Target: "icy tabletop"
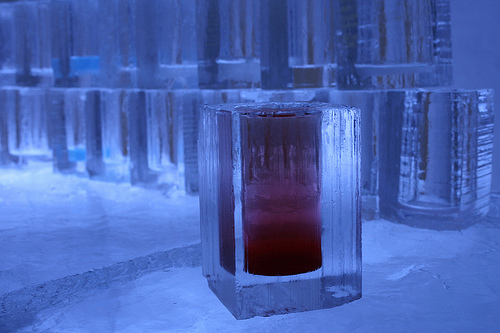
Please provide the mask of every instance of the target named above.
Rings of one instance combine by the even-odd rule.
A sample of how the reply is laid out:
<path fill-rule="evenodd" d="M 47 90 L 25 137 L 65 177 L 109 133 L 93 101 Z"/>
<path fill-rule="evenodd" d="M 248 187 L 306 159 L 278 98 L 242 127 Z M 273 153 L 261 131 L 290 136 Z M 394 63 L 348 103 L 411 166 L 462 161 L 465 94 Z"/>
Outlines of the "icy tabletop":
<path fill-rule="evenodd" d="M 73 175 L 54 174 L 47 163 L 23 168 L 1 169 L 0 178 L 0 332 L 333 332 L 499 332 L 500 323 L 500 196 L 493 197 L 490 215 L 478 224 L 461 231 L 438 231 L 413 228 L 383 220 L 363 221 L 363 299 L 336 308 L 237 321 L 209 289 L 200 266 L 198 197 L 184 195 L 171 189 L 147 189 L 128 185 L 95 181 Z"/>

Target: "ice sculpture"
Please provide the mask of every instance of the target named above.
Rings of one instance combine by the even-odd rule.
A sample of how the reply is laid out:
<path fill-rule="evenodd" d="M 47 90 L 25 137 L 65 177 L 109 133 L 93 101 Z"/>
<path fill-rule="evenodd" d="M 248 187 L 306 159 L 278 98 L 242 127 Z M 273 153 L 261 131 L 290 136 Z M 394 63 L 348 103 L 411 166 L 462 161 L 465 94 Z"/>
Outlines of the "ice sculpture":
<path fill-rule="evenodd" d="M 237 319 L 332 307 L 361 298 L 361 221 L 359 183 L 359 110 L 319 103 L 264 103 L 260 104 L 223 104 L 202 107 L 199 142 L 200 158 L 200 190 L 203 272 L 212 290 Z"/>
<path fill-rule="evenodd" d="M 468 226 L 486 215 L 489 209 L 491 180 L 493 127 L 493 95 L 491 90 L 420 90 L 393 91 L 387 92 L 387 104 L 380 112 L 380 203 L 382 216 L 406 224 L 434 229 L 460 229 Z"/>

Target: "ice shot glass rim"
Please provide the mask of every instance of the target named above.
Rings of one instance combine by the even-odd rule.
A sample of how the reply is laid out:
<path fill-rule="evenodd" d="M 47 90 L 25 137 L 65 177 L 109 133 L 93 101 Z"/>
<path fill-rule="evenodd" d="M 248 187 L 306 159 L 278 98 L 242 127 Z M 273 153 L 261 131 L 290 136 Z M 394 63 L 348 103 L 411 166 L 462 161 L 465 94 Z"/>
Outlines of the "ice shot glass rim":
<path fill-rule="evenodd" d="M 278 115 L 287 116 L 303 116 L 315 114 L 320 114 L 326 111 L 340 111 L 358 113 L 359 109 L 355 107 L 347 105 L 318 102 L 313 101 L 309 102 L 293 101 L 295 102 L 278 102 L 234 103 L 206 104 L 202 106 L 202 109 L 207 109 L 215 111 L 218 113 L 226 113 L 239 114 L 247 116 L 273 117 Z"/>

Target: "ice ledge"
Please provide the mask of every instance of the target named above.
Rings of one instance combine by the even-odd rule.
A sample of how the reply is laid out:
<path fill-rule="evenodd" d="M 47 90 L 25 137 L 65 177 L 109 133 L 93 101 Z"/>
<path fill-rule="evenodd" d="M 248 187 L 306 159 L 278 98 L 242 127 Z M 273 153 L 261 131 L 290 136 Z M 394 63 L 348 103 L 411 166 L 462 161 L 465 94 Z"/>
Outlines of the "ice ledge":
<path fill-rule="evenodd" d="M 114 264 L 109 266 L 62 278 L 49 281 L 10 292 L 0 296 L 0 332 L 12 332 L 31 324 L 36 320 L 36 315 L 41 311 L 52 306 L 63 307 L 79 301 L 100 290 L 106 289 L 116 284 L 135 280 L 149 273 L 167 270 L 174 267 L 195 267 L 201 265 L 201 248 L 199 243 L 187 246 L 159 252 Z"/>

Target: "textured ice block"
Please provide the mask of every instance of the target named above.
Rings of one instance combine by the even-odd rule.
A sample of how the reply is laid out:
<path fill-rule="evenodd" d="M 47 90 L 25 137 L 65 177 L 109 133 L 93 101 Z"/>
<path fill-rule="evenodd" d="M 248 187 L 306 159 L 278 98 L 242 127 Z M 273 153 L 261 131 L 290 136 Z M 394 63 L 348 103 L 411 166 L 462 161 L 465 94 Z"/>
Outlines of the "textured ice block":
<path fill-rule="evenodd" d="M 49 160 L 52 154 L 49 147 L 48 132 L 48 109 L 46 89 L 21 87 L 21 88 L 10 87 L 1 89 L 0 111 L 2 114 L 2 150 L 5 161 L 24 162 L 28 159 L 33 158 Z"/>
<path fill-rule="evenodd" d="M 181 114 L 182 120 L 182 154 L 181 158 L 183 162 L 182 168 L 185 170 L 185 188 L 188 193 L 197 193 L 199 189 L 199 182 L 198 165 L 199 157 L 197 141 L 198 141 L 199 123 L 199 106 L 204 104 L 227 103 L 234 103 L 240 101 L 240 94 L 241 90 L 178 90 L 174 92 L 175 99 L 174 104 L 175 109 Z"/>
<path fill-rule="evenodd" d="M 39 1 L 35 2 L 19 2 L 15 4 L 15 36 L 16 70 L 16 84 L 26 86 L 47 86 L 52 85 L 53 79 L 53 71 L 51 67 L 50 56 L 50 18 L 48 5 L 48 1 Z"/>
<path fill-rule="evenodd" d="M 103 33 L 98 30 L 98 0 L 89 0 L 84 2 L 77 0 L 52 0 L 50 3 L 50 18 L 52 58 L 52 66 L 54 70 L 55 85 L 61 87 L 81 87 L 96 86 L 100 68 L 100 62 L 98 44 L 95 38 Z"/>
<path fill-rule="evenodd" d="M 412 0 L 408 1 L 392 0 L 337 0 L 334 20 L 336 27 L 336 50 L 338 67 L 337 78 L 338 85 L 340 89 L 405 88 L 435 86 L 452 84 L 450 9 L 450 0 Z"/>
<path fill-rule="evenodd" d="M 131 184 L 158 184 L 183 188 L 183 170 L 181 166 L 179 153 L 181 141 L 181 115 L 175 103 L 175 93 L 163 90 L 128 90 L 129 100 L 128 110 L 129 116 L 129 141 L 131 165 Z"/>
<path fill-rule="evenodd" d="M 196 7 L 195 0 L 185 0 L 181 1 L 171 0 L 157 0 L 157 13 L 158 25 L 155 32 L 157 36 L 159 71 L 158 78 L 159 76 L 158 88 L 166 88 L 170 89 L 185 88 L 198 88 L 198 74 L 196 32 Z"/>
<path fill-rule="evenodd" d="M 288 27 L 289 43 L 289 59 L 288 64 L 292 71 L 292 86 L 296 88 L 327 87 L 331 87 L 336 85 L 335 76 L 336 65 L 334 47 L 334 27 L 333 23 L 334 13 L 334 2 L 330 0 L 316 0 L 312 1 L 296 0 L 288 0 L 288 17 L 289 23 Z"/>
<path fill-rule="evenodd" d="M 327 0 L 312 1 L 294 0 L 265 0 L 261 2 L 260 16 L 260 46 L 261 68 L 261 87 L 265 89 L 305 88 L 318 87 L 330 87 L 336 85 L 336 64 L 334 46 L 334 2 Z"/>
<path fill-rule="evenodd" d="M 129 162 L 130 158 L 129 153 L 128 117 L 129 119 L 128 108 L 130 96 L 126 90 L 112 89 L 94 89 L 88 91 L 86 97 L 85 109 L 86 135 L 86 169 L 90 177 L 106 180 L 119 181 L 128 181 L 130 178 Z"/>
<path fill-rule="evenodd" d="M 361 212 L 359 186 L 360 148 L 359 109 L 316 103 L 263 103 L 259 104 L 206 105 L 200 108 L 201 116 L 199 144 L 200 158 L 200 190 L 203 272 L 211 289 L 237 319 L 333 307 L 361 297 Z"/>
<path fill-rule="evenodd" d="M 136 0 L 98 0 L 98 26 L 100 33 L 98 34 L 96 42 L 99 48 L 100 64 L 100 72 L 99 85 L 103 87 L 118 88 L 137 88 L 137 59 L 136 44 Z"/>
<path fill-rule="evenodd" d="M 328 90 L 328 103 L 350 105 L 359 108 L 361 112 L 361 119 L 360 127 L 362 144 L 361 147 L 361 191 L 363 203 L 362 207 L 363 211 L 363 219 L 367 220 L 377 218 L 379 214 L 379 185 L 380 134 L 379 130 L 380 126 L 380 109 L 386 107 L 386 92 L 379 90 L 354 90 L 350 91 L 332 90 Z"/>
<path fill-rule="evenodd" d="M 476 90 L 468 91 L 444 90 L 412 90 L 387 92 L 387 106 L 380 110 L 380 204 L 382 217 L 414 226 L 436 229 L 460 229 L 468 226 L 485 216 L 489 211 L 492 159 L 493 121 L 493 92 L 489 90 Z"/>
<path fill-rule="evenodd" d="M 0 86 L 6 86 L 15 85 L 15 60 L 14 21 L 14 6 L 10 3 L 0 3 L 0 36 L 1 40 L 0 47 Z"/>
<path fill-rule="evenodd" d="M 54 170 L 62 172 L 85 172 L 86 150 L 86 139 L 85 112 L 86 92 L 84 89 L 70 88 L 54 88 L 49 90 L 49 137 L 53 154 Z"/>
<path fill-rule="evenodd" d="M 200 95 L 199 91 L 190 94 L 188 89 L 175 91 L 147 89 L 94 89 L 87 91 L 84 97 L 86 132 L 85 140 L 86 144 L 86 169 L 90 177 L 114 181 L 129 181 L 133 184 L 154 185 L 163 185 L 178 188 L 184 188 L 184 179 L 183 96 L 187 96 L 186 104 L 193 103 L 198 106 L 197 99 Z M 75 151 L 74 158 L 82 158 L 81 154 Z"/>
<path fill-rule="evenodd" d="M 259 40 L 261 23 L 259 19 L 260 15 L 260 1 L 242 0 L 196 0 L 198 71 L 200 88 L 254 88 L 260 86 L 260 53 Z"/>

